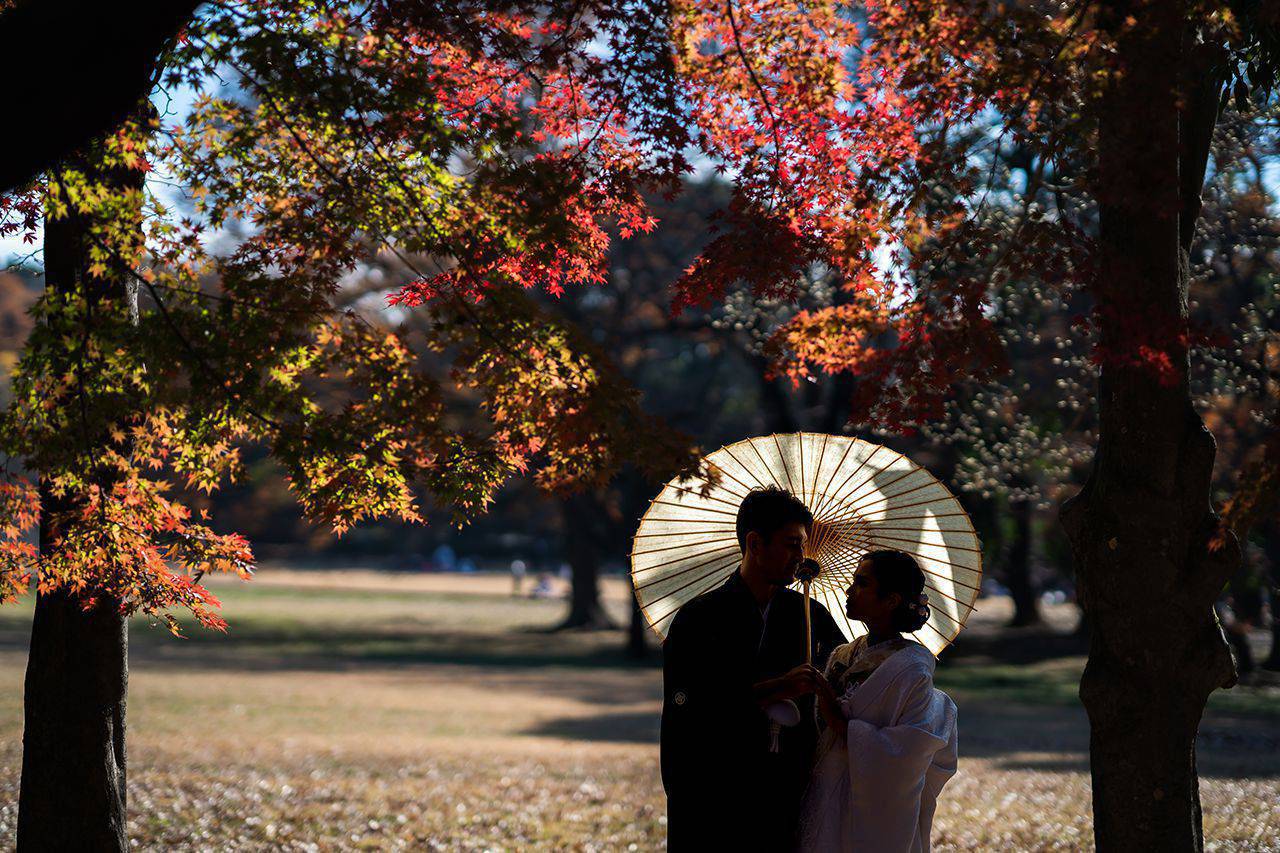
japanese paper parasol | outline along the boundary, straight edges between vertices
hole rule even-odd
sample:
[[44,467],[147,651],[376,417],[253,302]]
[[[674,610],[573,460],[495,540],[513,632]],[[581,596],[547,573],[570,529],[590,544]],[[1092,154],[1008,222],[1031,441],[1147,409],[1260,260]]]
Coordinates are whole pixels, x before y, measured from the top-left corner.
[[815,520],[804,552],[822,566],[811,590],[850,639],[866,632],[863,625],[845,616],[845,593],[861,557],[872,550],[891,549],[912,554],[924,572],[930,615],[926,625],[910,635],[936,655],[953,641],[973,611],[982,573],[980,543],[966,512],[949,489],[923,468],[890,448],[855,438],[813,433],[792,433],[756,437],[723,447],[704,458],[697,475],[668,482],[642,517],[630,554],[632,579],[641,610],[651,628],[662,638],[681,605],[723,583],[738,567],[741,556],[736,534],[736,514],[741,501],[754,487],[777,486],[790,491],[810,509]]

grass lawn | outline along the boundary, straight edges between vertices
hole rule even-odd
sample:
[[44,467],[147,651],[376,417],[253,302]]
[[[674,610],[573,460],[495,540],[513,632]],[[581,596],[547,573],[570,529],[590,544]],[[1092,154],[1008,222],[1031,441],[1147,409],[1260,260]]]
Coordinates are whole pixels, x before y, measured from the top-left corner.
[[[621,656],[622,631],[550,634],[540,630],[562,616],[563,602],[512,598],[506,578],[391,576],[360,572],[291,574],[267,569],[252,584],[218,584],[232,628],[225,636],[192,629],[183,641],[139,620],[131,629],[129,806],[131,837],[139,848],[174,850],[245,849],[650,850],[664,845],[664,811],[656,748],[661,679],[656,659],[637,666]],[[958,651],[943,658],[937,681],[960,705],[962,764],[940,800],[933,841],[937,850],[1010,849],[1073,850],[1091,845],[1087,775],[1087,724],[1073,697],[1082,659],[1069,655],[1024,665]],[[1276,849],[1280,825],[1280,743],[1276,689],[1249,688],[1216,695],[1202,730],[1200,757],[1207,842],[1214,849]],[[21,691],[30,602],[0,609],[0,847],[12,847],[20,759]],[[992,631],[1004,616],[996,605],[980,608],[972,632]],[[605,600],[622,621],[627,612],[626,589],[609,581]]]

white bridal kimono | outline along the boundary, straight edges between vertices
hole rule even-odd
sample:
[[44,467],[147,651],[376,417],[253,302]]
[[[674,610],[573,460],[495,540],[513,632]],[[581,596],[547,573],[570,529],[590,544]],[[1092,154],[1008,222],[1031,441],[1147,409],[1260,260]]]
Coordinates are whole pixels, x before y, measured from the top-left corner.
[[911,643],[885,659],[860,685],[851,686],[839,700],[847,722],[847,743],[842,743],[834,731],[824,731],[817,747],[813,773],[802,807],[799,830],[800,851],[858,851],[862,853],[924,853],[930,849],[930,835],[937,795],[957,767],[956,705],[946,694],[933,687],[932,678],[936,663],[932,654],[920,644]]

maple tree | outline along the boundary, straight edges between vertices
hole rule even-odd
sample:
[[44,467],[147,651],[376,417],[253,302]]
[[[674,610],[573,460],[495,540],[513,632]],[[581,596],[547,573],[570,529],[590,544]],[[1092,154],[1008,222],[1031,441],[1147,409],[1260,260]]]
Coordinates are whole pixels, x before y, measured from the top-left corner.
[[[546,487],[599,482],[627,458],[664,473],[689,463],[688,446],[645,416],[598,346],[541,310],[523,291],[601,284],[612,226],[624,237],[653,228],[646,192],[676,192],[693,159],[706,159],[732,178],[733,190],[713,237],[672,289],[674,310],[714,303],[744,285],[759,299],[797,299],[809,281],[833,281],[840,299],[794,315],[772,339],[774,369],[799,381],[819,373],[854,374],[852,420],[900,431],[940,415],[955,384],[1001,378],[1009,361],[991,310],[992,290],[1019,280],[1089,295],[1099,394],[1099,450],[1088,486],[1062,514],[1074,543],[1094,644],[1081,692],[1094,728],[1095,824],[1099,847],[1200,846],[1193,737],[1207,694],[1230,679],[1230,663],[1208,606],[1234,568],[1236,549],[1208,506],[1213,444],[1188,399],[1186,352],[1197,337],[1180,300],[1212,131],[1223,91],[1267,93],[1275,79],[1275,21],[1261,4],[1166,0],[1001,4],[922,0],[796,6],[768,1],[406,3],[214,3],[203,7],[159,65],[159,88],[196,93],[181,127],[139,117],[3,200],[6,229],[23,230],[45,215],[48,280],[0,439],[38,481],[11,466],[4,483],[3,593],[16,594],[37,561],[41,570],[27,707],[57,664],[42,663],[43,613],[71,599],[54,624],[69,632],[97,620],[121,637],[120,613],[184,607],[217,628],[216,603],[197,581],[206,570],[244,571],[251,561],[243,539],[219,534],[170,495],[168,477],[210,490],[235,474],[244,441],[267,443],[305,510],[340,530],[373,515],[417,518],[419,493],[469,514],[483,509],[499,482],[529,468]],[[477,435],[452,429],[438,387],[397,337],[332,309],[339,281],[381,251],[415,272],[394,303],[426,312],[457,381],[480,395],[490,427]],[[1015,218],[984,217],[990,181],[972,154],[1008,139],[1032,158],[1035,183]],[[123,808],[123,747],[89,783],[115,793],[86,798],[88,816],[123,844],[110,816]],[[55,732],[28,731],[20,827],[36,827],[34,785],[58,748]],[[1260,506],[1275,487],[1274,465],[1252,478],[1229,512]],[[161,179],[188,188],[192,210],[183,216],[150,188]],[[120,717],[104,730],[123,740],[122,684],[109,696]],[[46,793],[73,798],[81,790],[50,773]],[[37,552],[20,534],[37,522],[50,533]],[[121,642],[97,666],[124,671]],[[1163,611],[1137,605],[1150,597],[1180,603]],[[58,832],[48,805],[37,833]],[[56,249],[56,222],[73,230]],[[214,248],[241,225],[230,250]]]
[[[1194,403],[1219,442],[1213,493],[1214,502],[1226,502],[1240,483],[1260,485],[1250,464],[1260,457],[1274,422],[1275,393],[1272,364],[1277,320],[1273,283],[1276,269],[1274,199],[1261,174],[1276,153],[1275,104],[1241,110],[1229,101],[1218,120],[1203,194],[1205,199],[1190,259],[1189,315],[1192,325],[1207,331],[1190,351],[1190,386]],[[919,424],[922,438],[960,452],[954,482],[968,493],[1007,499],[1010,515],[1019,519],[1054,508],[1082,481],[1098,434],[1093,400],[1095,329],[1069,320],[1088,311],[1090,295],[1079,285],[1044,286],[1033,274],[1024,278],[1004,277],[992,294],[993,319],[1008,357],[1010,373],[991,382],[963,384],[946,403],[942,419]],[[987,201],[978,215],[996,222],[1016,222],[1028,203],[1052,208],[1067,200],[1084,222],[1096,220],[1096,201],[1086,196],[1067,196],[1041,173],[1041,164],[1018,144],[1008,143],[970,154],[988,174]],[[1236,527],[1243,541],[1267,510],[1257,505]],[[1263,582],[1247,572],[1232,579],[1231,586],[1252,588]],[[1018,611],[1035,603],[1029,596],[1019,605],[1017,588],[1012,590]],[[1261,604],[1252,596],[1255,618]]]
[[[253,558],[241,537],[219,533],[174,497],[173,480],[206,491],[237,475],[243,445],[267,444],[303,508],[338,531],[372,516],[418,519],[424,496],[465,516],[482,510],[509,475],[529,470],[550,489],[603,478],[626,458],[665,475],[691,460],[689,442],[645,418],[598,348],[525,298],[521,285],[558,290],[597,277],[609,223],[646,228],[629,156],[616,144],[617,160],[580,175],[578,158],[549,141],[564,129],[560,111],[531,116],[500,81],[517,60],[505,52],[531,35],[517,18],[471,10],[433,31],[372,17],[343,19],[322,4],[211,7],[167,57],[158,85],[195,91],[195,104],[182,127],[141,115],[5,198],[6,231],[34,236],[36,219],[44,215],[46,290],[13,381],[14,398],[0,430],[9,463],[4,481],[3,594],[16,596],[38,570],[39,584],[28,674],[19,845],[123,847],[125,614],[144,611],[179,627],[172,609],[185,608],[207,627],[224,628],[217,601],[199,582],[207,571],[250,572]],[[401,340],[332,305],[342,278],[379,250],[415,266],[447,263],[452,271],[421,277],[405,301],[432,300],[433,344],[450,357],[452,377],[430,377]],[[467,431],[449,422],[440,387],[445,380],[474,390],[488,419],[486,429]],[[190,212],[175,211],[155,190],[167,181],[190,188]],[[529,64],[530,78],[545,70],[569,98],[567,79],[551,58]],[[240,223],[244,237],[226,252],[217,243]],[[478,22],[489,29],[473,44],[462,31]],[[221,89],[223,73],[238,74],[239,89]],[[433,90],[442,98],[424,110],[423,95]],[[39,524],[39,547],[25,534]]]

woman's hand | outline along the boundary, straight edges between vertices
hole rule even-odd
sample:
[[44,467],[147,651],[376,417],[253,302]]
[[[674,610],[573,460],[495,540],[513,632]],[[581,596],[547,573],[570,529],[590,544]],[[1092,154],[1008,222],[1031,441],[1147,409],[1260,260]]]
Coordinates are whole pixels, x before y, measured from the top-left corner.
[[828,727],[836,731],[843,740],[847,735],[847,722],[833,688],[825,678],[820,676],[815,691],[818,709]]

